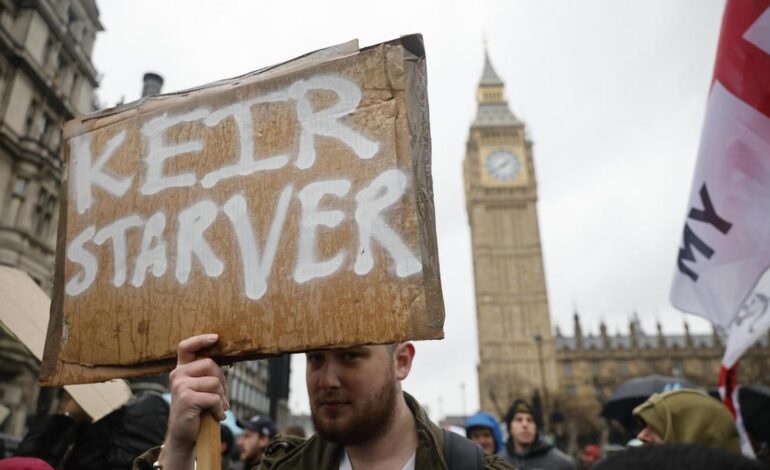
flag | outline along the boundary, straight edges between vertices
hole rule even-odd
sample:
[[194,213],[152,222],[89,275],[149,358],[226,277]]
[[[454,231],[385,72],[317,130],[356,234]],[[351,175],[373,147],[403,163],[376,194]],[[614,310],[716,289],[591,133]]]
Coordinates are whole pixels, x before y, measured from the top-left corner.
[[671,292],[671,301],[678,309],[705,317],[727,332],[726,352],[721,363],[729,370],[750,346],[770,329],[770,0],[728,0],[724,14],[712,84],[709,95],[689,204]]

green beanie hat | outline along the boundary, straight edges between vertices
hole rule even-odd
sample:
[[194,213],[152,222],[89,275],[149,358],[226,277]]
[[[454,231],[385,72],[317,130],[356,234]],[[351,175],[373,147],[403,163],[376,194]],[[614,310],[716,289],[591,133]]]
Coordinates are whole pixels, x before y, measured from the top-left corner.
[[661,437],[665,443],[688,443],[740,453],[740,442],[738,432],[732,415],[724,404],[700,391],[688,389],[682,389],[659,394],[654,394],[644,403],[633,409],[633,415],[640,419]]

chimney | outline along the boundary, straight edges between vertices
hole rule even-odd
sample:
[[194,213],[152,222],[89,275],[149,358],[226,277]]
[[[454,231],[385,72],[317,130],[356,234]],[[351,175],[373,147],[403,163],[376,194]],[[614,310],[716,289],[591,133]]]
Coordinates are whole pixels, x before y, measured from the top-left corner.
[[610,347],[610,343],[607,331],[607,327],[604,321],[602,319],[600,322],[600,333],[602,340],[603,348],[608,351]]
[[573,320],[574,318],[574,333],[576,340],[576,348],[580,351],[583,347],[583,340],[582,327],[581,329],[579,314],[575,310]]
[[142,98],[150,96],[159,95],[161,92],[162,86],[164,82],[163,77],[160,75],[152,72],[148,72],[144,74],[143,79]]
[[656,324],[657,328],[658,344],[658,348],[663,348],[666,346],[665,343],[665,337],[663,333],[662,326],[659,320],[658,320]]
[[684,322],[685,335],[686,343],[686,347],[691,348],[693,347],[693,339],[690,333],[689,325],[686,319]]

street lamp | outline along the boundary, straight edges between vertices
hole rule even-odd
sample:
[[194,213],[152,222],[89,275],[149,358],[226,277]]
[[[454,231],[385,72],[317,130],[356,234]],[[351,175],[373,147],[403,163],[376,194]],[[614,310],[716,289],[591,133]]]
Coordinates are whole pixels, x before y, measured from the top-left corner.
[[548,392],[545,381],[544,365],[542,351],[543,338],[541,334],[534,335],[534,340],[537,346],[541,388],[543,395],[543,414],[544,426],[548,427],[549,423],[548,414],[550,409]]

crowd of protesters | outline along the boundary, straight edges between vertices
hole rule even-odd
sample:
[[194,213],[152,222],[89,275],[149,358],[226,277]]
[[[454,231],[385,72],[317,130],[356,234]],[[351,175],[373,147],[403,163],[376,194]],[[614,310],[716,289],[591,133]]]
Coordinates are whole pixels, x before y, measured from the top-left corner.
[[[742,457],[742,445],[735,422],[724,404],[700,391],[684,389],[653,395],[633,411],[641,430],[634,441],[609,455],[599,444],[587,445],[573,458],[555,446],[544,431],[539,410],[523,399],[515,400],[502,420],[483,410],[467,418],[462,436],[433,424],[416,400],[401,390],[401,383],[409,374],[415,354],[414,344],[409,342],[385,346],[367,346],[307,353],[306,380],[315,434],[306,438],[302,427],[279,430],[274,421],[262,415],[236,421],[241,431],[236,437],[228,426],[222,425],[222,469],[299,469],[312,468],[341,470],[392,469],[502,469],[539,470],[728,469],[768,469],[761,460]],[[217,341],[216,335],[202,335],[180,342],[177,367],[170,376],[170,405],[157,388],[134,384],[134,398],[121,408],[94,423],[66,394],[55,413],[34,424],[11,457],[0,461],[0,469],[194,469],[194,446],[202,414],[209,413],[222,420],[229,406],[223,372],[212,360],[200,357],[195,353]]]

